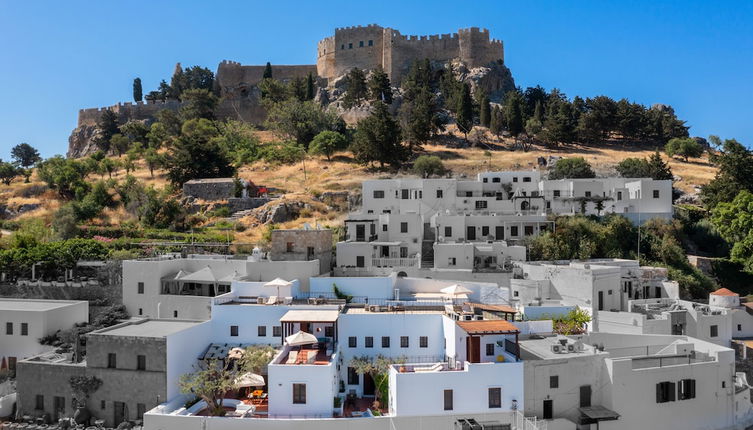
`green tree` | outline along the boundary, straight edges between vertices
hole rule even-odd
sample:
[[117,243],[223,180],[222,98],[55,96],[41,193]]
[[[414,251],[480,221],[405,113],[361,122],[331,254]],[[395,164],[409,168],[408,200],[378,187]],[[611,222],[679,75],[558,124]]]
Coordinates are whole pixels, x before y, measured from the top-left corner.
[[648,163],[645,159],[637,158],[626,158],[616,165],[616,169],[619,175],[626,178],[641,178],[648,177]]
[[262,77],[264,79],[272,79],[273,77],[272,71],[272,67],[270,62],[267,62],[264,69]]
[[52,230],[57,238],[62,240],[75,238],[79,232],[76,215],[73,206],[69,203],[60,207],[53,215],[51,226]]
[[58,192],[60,196],[66,199],[72,198],[78,195],[82,196],[88,192],[89,185],[86,181],[86,177],[88,172],[84,163],[58,155],[43,161],[38,164],[37,173],[41,181],[47,182],[48,187]]
[[344,149],[347,144],[347,139],[341,134],[335,131],[325,130],[316,135],[312,141],[309,148],[309,153],[316,154],[325,155],[329,162],[331,159],[331,155],[338,150]]
[[356,160],[363,164],[378,162],[383,169],[385,164],[398,165],[408,155],[408,149],[401,144],[401,133],[400,128],[390,114],[386,105],[381,102],[375,102],[373,111],[369,116],[358,123],[351,149]]
[[443,164],[442,160],[438,156],[422,155],[415,160],[413,167],[413,172],[423,178],[428,178],[435,175],[440,176],[444,175],[447,171]]
[[139,142],[143,144],[148,141],[148,133],[150,132],[150,128],[144,122],[131,120],[120,126],[120,133],[128,138],[129,142]]
[[666,145],[664,149],[666,154],[670,157],[678,156],[683,158],[686,163],[690,157],[694,158],[699,157],[704,153],[703,148],[695,139],[689,138],[672,138]]
[[290,91],[290,87],[279,81],[271,78],[267,78],[262,80],[258,85],[261,92],[262,102],[267,108],[271,108],[274,104],[286,101],[291,97]]
[[495,106],[492,110],[489,128],[491,133],[498,137],[502,132],[504,120],[503,115],[501,109]]
[[344,122],[333,112],[325,111],[316,103],[312,101],[302,102],[294,99],[285,102],[276,104],[270,109],[266,123],[267,127],[288,138],[294,139],[299,145],[308,151],[308,146],[312,139],[319,133],[326,130],[339,131],[344,131]]
[[655,180],[673,180],[674,176],[668,164],[664,162],[657,148],[654,154],[650,155],[647,162],[647,176]]
[[464,134],[464,138],[467,142],[467,134],[473,129],[473,101],[471,97],[470,87],[467,83],[462,85],[462,89],[460,95],[457,99],[457,105],[455,110],[456,114],[456,123],[459,130]]
[[133,84],[133,98],[135,102],[141,102],[143,99],[143,95],[142,84],[141,79],[138,77],[134,79]]
[[24,168],[30,168],[35,164],[42,160],[38,151],[33,147],[27,143],[20,143],[12,148],[11,152],[11,156],[15,162],[15,163]]
[[360,68],[356,67],[350,70],[346,78],[347,85],[345,94],[343,98],[343,105],[348,108],[358,105],[367,98],[368,90],[364,73]]
[[168,174],[168,179],[175,185],[180,186],[187,181],[192,179],[203,178],[232,177],[235,171],[227,154],[219,143],[217,138],[219,134],[217,127],[210,121],[203,118],[187,120],[183,125],[182,134],[177,140],[173,149],[167,158],[166,163]]
[[718,169],[714,178],[701,188],[701,198],[707,208],[712,209],[720,202],[731,202],[740,190],[753,191],[753,153],[742,144],[734,139],[725,139],[718,154],[710,158]]
[[489,99],[485,92],[482,91],[484,90],[480,90],[479,103],[479,122],[482,127],[490,128],[491,116],[491,107]]
[[150,173],[150,177],[154,178],[154,170],[160,167],[164,162],[164,158],[154,147],[148,147],[144,152],[144,160]]
[[20,174],[20,170],[13,163],[0,161],[0,182],[6,185],[10,185],[13,180]]
[[574,157],[572,158],[563,158],[557,161],[549,173],[549,180],[579,178],[595,178],[595,173],[588,162],[583,157]]
[[530,138],[534,138],[540,134],[543,129],[542,123],[535,117],[530,117],[526,122],[525,127],[526,135]]
[[183,90],[182,97],[183,105],[180,109],[180,116],[183,121],[202,118],[211,120],[214,119],[214,111],[217,105],[218,101],[217,97],[209,90],[200,88]]
[[524,122],[522,106],[523,98],[519,90],[514,90],[507,93],[505,97],[505,110],[504,114],[506,119],[506,123],[507,129],[510,134],[516,141],[520,133],[524,131]]
[[435,95],[428,89],[424,87],[411,86],[406,89],[403,102],[400,107],[399,114],[400,123],[406,139],[411,148],[416,148],[425,143],[429,140],[432,134],[436,129],[436,124],[435,119],[438,113],[438,108]]
[[391,104],[393,96],[390,81],[388,76],[380,66],[372,72],[368,82],[368,87],[371,100],[376,101],[382,101],[387,104]]
[[255,133],[254,127],[249,124],[244,122],[231,120],[218,124],[221,136],[219,142],[233,161],[233,164],[238,167],[258,159],[260,154],[260,142]]
[[720,235],[732,245],[730,256],[733,261],[743,264],[746,271],[753,272],[753,194],[747,190],[742,190],[737,195],[732,202],[720,202],[711,212],[711,221],[716,228]]
[[315,98],[316,92],[316,84],[315,79],[313,73],[309,72],[306,79],[306,95],[305,100],[312,100]]
[[115,133],[110,139],[111,147],[117,154],[120,158],[128,149],[131,143],[129,139],[125,136],[119,133]]
[[548,103],[549,111],[543,126],[544,130],[543,139],[551,146],[570,143],[575,139],[575,134],[576,126],[573,121],[572,106],[570,102],[566,100],[555,98]]
[[118,117],[111,109],[104,109],[102,113],[97,121],[96,126],[97,134],[95,135],[94,142],[98,148],[107,153],[110,149],[110,140],[112,136],[120,132],[119,128]]
[[294,97],[300,101],[307,101],[307,95],[306,80],[301,77],[296,77],[291,80],[289,84],[291,93]]

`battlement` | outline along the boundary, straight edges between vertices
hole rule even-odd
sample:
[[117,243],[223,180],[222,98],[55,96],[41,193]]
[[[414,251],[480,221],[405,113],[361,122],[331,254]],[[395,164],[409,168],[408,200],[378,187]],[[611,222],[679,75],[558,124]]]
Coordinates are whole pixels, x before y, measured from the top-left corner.
[[112,106],[80,109],[78,116],[78,126],[87,125],[95,125],[105,110],[110,110],[118,115],[119,122],[122,124],[130,120],[142,120],[151,118],[159,111],[165,109],[177,110],[181,103],[177,100],[168,100],[164,101],[158,100],[146,102],[120,102]]
[[369,24],[364,26],[360,25],[344,27],[340,27],[335,29],[335,33],[342,31],[346,31],[362,29],[382,29],[384,28],[377,24]]
[[220,66],[226,66],[230,65],[231,66],[241,66],[241,63],[239,62],[234,61],[230,60],[223,60],[220,62]]

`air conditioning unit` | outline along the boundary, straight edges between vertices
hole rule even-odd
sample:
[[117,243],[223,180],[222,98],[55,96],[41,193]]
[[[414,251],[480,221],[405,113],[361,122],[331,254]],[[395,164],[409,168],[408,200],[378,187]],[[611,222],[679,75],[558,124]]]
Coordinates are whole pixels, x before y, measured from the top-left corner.
[[550,346],[552,352],[557,354],[561,353],[562,348],[561,345],[557,344],[554,344]]
[[585,346],[583,342],[579,340],[574,343],[575,350],[579,352],[583,352],[585,348]]
[[572,353],[576,351],[576,348],[574,344],[571,343],[567,345],[567,351],[568,353]]

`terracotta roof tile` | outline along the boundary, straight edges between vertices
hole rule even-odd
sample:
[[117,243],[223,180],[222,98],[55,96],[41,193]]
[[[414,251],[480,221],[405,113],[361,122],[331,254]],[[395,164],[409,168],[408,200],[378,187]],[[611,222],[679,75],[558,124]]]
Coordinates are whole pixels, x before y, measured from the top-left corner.
[[721,288],[711,293],[711,295],[724,296],[739,296],[739,294],[732,291],[726,288]]
[[482,320],[480,321],[457,321],[456,324],[470,335],[479,334],[517,333],[520,331],[514,324],[505,320]]

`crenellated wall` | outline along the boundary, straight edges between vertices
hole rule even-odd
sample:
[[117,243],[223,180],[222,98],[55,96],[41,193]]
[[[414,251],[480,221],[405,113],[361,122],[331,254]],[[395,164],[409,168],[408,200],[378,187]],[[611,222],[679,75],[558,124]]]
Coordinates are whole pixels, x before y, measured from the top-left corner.
[[317,68],[319,76],[330,79],[340,76],[352,68],[372,69],[381,67],[387,72],[394,83],[399,83],[414,61],[425,58],[435,61],[447,61],[458,58],[469,67],[483,66],[504,59],[503,43],[499,40],[490,38],[489,31],[475,27],[460,29],[457,33],[423,36],[403,35],[397,30],[373,25],[337,28],[334,35],[321,40],[318,44],[317,55]]
[[[220,63],[217,68],[216,79],[221,91],[221,96],[245,96],[243,89],[247,90],[258,84],[263,78],[263,74],[265,69],[265,65],[242,65],[237,62],[225,60]],[[272,78],[285,82],[289,81],[295,78],[305,78],[310,73],[317,76],[317,67],[314,65],[272,65]]]
[[79,110],[78,121],[78,127],[86,125],[94,126],[104,110],[110,109],[118,115],[119,124],[123,124],[129,120],[144,120],[153,118],[156,113],[164,109],[178,110],[180,102],[176,100],[168,100],[164,102],[160,101],[150,102],[126,102],[107,107],[82,109]]

